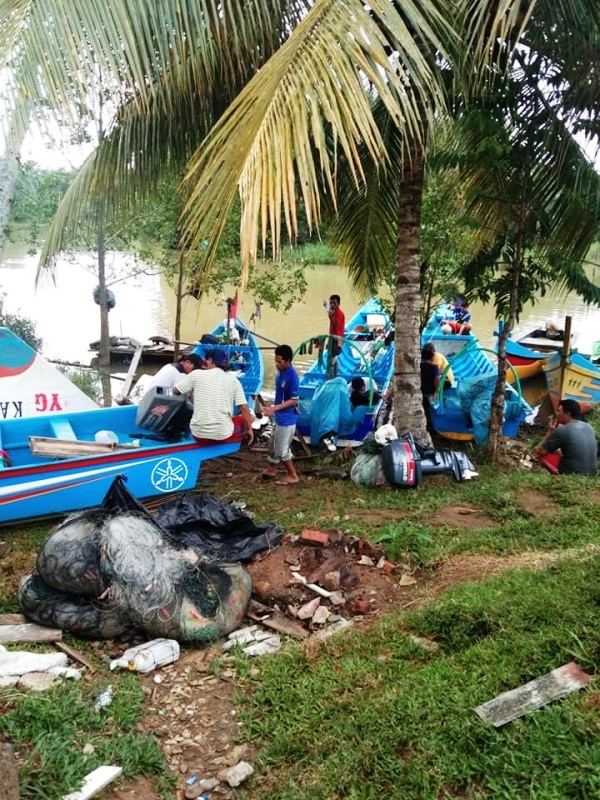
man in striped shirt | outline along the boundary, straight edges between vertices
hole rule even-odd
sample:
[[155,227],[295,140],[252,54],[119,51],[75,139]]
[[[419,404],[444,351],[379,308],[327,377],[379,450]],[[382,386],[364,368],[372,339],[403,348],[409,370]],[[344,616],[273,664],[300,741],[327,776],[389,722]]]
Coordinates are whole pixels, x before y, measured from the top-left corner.
[[[193,413],[190,425],[192,436],[199,441],[221,441],[229,438],[237,431],[245,429],[249,445],[253,440],[252,418],[243,389],[237,377],[228,371],[229,366],[227,352],[221,348],[215,348],[207,352],[203,369],[195,370],[187,375],[173,387],[173,394],[193,394]],[[234,407],[239,407],[239,416],[234,416]]]

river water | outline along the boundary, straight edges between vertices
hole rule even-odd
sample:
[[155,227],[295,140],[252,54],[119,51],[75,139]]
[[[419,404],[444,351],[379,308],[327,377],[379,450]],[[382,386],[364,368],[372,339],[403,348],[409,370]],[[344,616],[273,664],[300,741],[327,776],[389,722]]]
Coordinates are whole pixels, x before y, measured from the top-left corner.
[[[36,322],[37,333],[43,340],[43,354],[48,358],[90,364],[89,343],[99,338],[99,311],[91,295],[97,282],[93,273],[92,255],[77,254],[73,261],[62,260],[57,267],[54,280],[44,276],[37,288],[35,284],[37,256],[27,254],[23,246],[9,244],[0,267],[0,292],[5,294],[5,311],[28,317]],[[113,279],[110,286],[116,297],[116,307],[109,313],[110,335],[132,337],[142,341],[153,335],[173,335],[175,314],[175,295],[162,276],[148,268],[146,272],[122,279],[117,276],[131,274],[135,263],[129,254],[109,253],[108,267]],[[261,318],[253,327],[256,334],[295,347],[309,337],[327,331],[328,322],[322,301],[332,293],[340,294],[347,319],[360,307],[361,299],[352,288],[346,272],[337,266],[319,266],[307,270],[308,290],[285,315],[263,305]],[[549,318],[563,328],[566,314],[573,318],[573,330],[579,332],[578,346],[581,352],[590,352],[592,342],[600,339],[600,309],[588,306],[574,293],[549,292],[534,305],[529,305],[522,315],[517,333],[533,327],[542,327]],[[226,311],[224,297],[233,294],[233,287],[224,287],[223,298],[203,298],[200,302],[188,296],[183,302],[182,341],[193,343],[225,318]],[[494,348],[495,314],[492,306],[472,303],[473,331],[485,347]],[[254,308],[252,297],[241,297],[237,314],[248,323]],[[272,351],[265,350],[267,388],[271,385],[273,376]],[[591,265],[592,276],[600,281],[600,267]],[[262,339],[261,343],[267,348],[270,344]]]

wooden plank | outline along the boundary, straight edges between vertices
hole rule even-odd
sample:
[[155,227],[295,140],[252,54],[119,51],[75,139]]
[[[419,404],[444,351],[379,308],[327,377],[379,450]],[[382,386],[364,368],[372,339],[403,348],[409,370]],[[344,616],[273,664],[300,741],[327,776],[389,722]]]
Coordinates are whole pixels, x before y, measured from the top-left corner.
[[513,720],[584,687],[590,681],[590,676],[586,673],[574,662],[570,662],[516,689],[508,691],[474,709],[482,720],[491,724],[495,727],[499,727]]
[[30,449],[33,455],[38,455],[53,458],[71,458],[80,455],[90,455],[114,452],[115,450],[133,449],[137,449],[135,445],[131,444],[127,444],[94,442],[89,441],[57,439],[52,437],[30,436],[29,441]]
[[68,655],[71,659],[76,661],[86,667],[91,672],[95,672],[95,667],[78,651],[61,641],[54,642],[55,647]]
[[264,626],[299,639],[307,637],[309,633],[305,627],[296,621],[287,617],[284,613],[277,609],[270,611],[271,616],[267,617],[264,616],[263,606],[253,607],[254,601],[251,601],[250,607],[247,612],[247,616],[251,619],[258,621]]
[[29,622],[28,618],[22,614],[14,613],[8,613],[6,614],[0,615],[0,625],[14,625],[25,624]]
[[115,401],[119,403],[124,401],[128,396],[131,391],[132,383],[142,355],[143,344],[138,344],[128,368],[128,371],[120,395]]
[[12,624],[0,626],[0,643],[17,642],[53,642],[62,640],[62,630],[50,628],[30,623],[23,624]]
[[84,779],[83,784],[81,789],[63,796],[61,800],[88,800],[103,789],[122,773],[122,767],[103,765],[89,773]]

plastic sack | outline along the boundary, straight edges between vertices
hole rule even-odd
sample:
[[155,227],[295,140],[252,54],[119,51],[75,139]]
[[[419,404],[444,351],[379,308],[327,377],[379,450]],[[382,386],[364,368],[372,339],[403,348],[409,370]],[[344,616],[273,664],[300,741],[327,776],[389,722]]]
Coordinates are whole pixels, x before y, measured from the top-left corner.
[[244,562],[250,560],[257,554],[278,545],[283,536],[283,528],[273,523],[255,524],[251,518],[241,510],[208,494],[201,493],[197,494],[187,493],[178,499],[163,505],[158,512],[157,521],[167,533],[169,539],[179,546],[191,547],[203,554],[219,560]]
[[352,466],[350,474],[350,478],[355,484],[366,486],[383,486],[388,485],[384,472],[380,454],[363,453],[359,453]]

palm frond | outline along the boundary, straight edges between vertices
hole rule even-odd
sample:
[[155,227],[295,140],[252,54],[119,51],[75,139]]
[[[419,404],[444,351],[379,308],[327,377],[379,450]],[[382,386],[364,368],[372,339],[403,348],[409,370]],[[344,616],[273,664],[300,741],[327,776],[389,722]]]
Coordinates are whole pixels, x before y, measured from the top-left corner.
[[[216,251],[216,244],[239,185],[242,202],[241,258],[244,268],[257,257],[257,231],[261,231],[263,248],[269,233],[275,254],[279,254],[282,214],[292,239],[296,229],[296,190],[301,193],[309,224],[318,224],[320,217],[320,191],[323,184],[330,195],[335,198],[337,153],[342,153],[355,185],[364,185],[365,177],[360,147],[377,163],[387,162],[384,142],[371,111],[371,99],[378,97],[402,135],[419,139],[435,110],[444,103],[431,63],[414,44],[415,31],[403,51],[398,50],[400,33],[407,37],[410,31],[393,16],[394,31],[387,29],[391,5],[377,0],[366,9],[359,0],[318,0],[284,45],[245,88],[193,159],[186,181],[191,190],[184,223],[188,240],[209,239],[206,263],[208,269]],[[391,62],[388,54],[392,41],[398,57]],[[334,142],[332,154],[327,146],[330,139]]]

